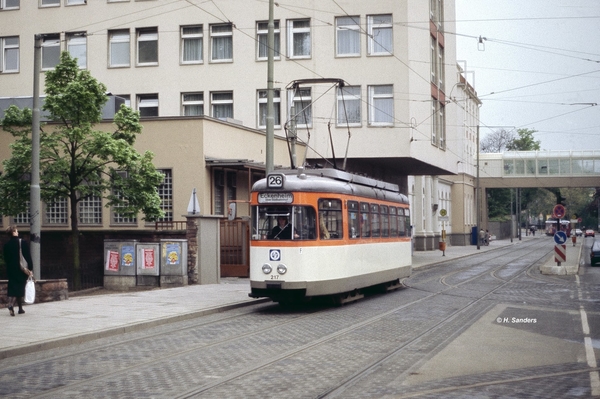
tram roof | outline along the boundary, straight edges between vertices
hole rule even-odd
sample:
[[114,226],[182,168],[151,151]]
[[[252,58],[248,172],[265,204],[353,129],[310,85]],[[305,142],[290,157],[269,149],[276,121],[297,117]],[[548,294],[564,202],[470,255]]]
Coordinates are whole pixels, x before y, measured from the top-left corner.
[[295,170],[285,169],[274,171],[268,175],[284,175],[283,188],[277,188],[267,187],[267,178],[257,181],[253,186],[252,191],[268,191],[272,192],[289,191],[322,192],[354,195],[369,198],[393,201],[408,204],[408,197],[400,192],[398,185],[362,176],[339,170],[326,168],[322,169],[299,169]]

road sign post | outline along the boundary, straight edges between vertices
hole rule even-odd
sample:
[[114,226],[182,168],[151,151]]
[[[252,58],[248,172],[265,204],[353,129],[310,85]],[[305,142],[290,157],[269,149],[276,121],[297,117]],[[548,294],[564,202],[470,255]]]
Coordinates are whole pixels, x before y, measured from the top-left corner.
[[557,266],[561,266],[561,262],[565,262],[566,260],[566,245],[555,245],[555,261],[557,264]]

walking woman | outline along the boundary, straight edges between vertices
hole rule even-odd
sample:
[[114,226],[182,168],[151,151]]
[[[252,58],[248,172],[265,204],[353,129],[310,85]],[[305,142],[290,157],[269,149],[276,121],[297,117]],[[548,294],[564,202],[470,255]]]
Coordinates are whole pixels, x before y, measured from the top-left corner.
[[[11,225],[7,231],[10,237],[9,241],[4,245],[3,249],[4,259],[6,264],[8,281],[8,309],[11,316],[15,316],[14,308],[15,302],[18,306],[18,314],[26,313],[23,309],[23,298],[25,294],[25,286],[28,278],[32,274],[32,262],[28,243],[20,239],[18,234],[17,226]],[[21,251],[27,263],[29,274],[24,273],[20,266],[20,253]]]

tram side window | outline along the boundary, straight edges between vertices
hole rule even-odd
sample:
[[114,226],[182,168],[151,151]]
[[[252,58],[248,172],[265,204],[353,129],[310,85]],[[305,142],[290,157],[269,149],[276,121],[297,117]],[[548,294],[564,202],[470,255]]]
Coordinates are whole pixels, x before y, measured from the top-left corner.
[[391,238],[392,237],[398,237],[398,226],[397,209],[394,207],[390,207],[389,210],[390,233]]
[[381,236],[384,237],[389,237],[389,221],[388,210],[388,206],[381,205],[380,207],[381,225]]
[[406,229],[405,222],[404,209],[402,208],[398,208],[398,228],[399,236],[402,237],[406,236]]
[[340,199],[319,199],[319,237],[322,239],[337,239],[342,238],[342,204]]
[[379,237],[380,235],[380,229],[381,227],[380,222],[379,205],[373,204],[371,206],[371,221],[372,237]]
[[410,210],[408,209],[404,209],[405,219],[405,226],[406,236],[410,236],[411,235],[410,226]]
[[369,214],[370,205],[367,203],[360,203],[360,236],[363,238],[367,238],[371,236],[371,232],[370,228],[371,226]]
[[347,201],[348,217],[348,229],[349,237],[354,239],[359,237],[360,231],[359,203],[355,201]]

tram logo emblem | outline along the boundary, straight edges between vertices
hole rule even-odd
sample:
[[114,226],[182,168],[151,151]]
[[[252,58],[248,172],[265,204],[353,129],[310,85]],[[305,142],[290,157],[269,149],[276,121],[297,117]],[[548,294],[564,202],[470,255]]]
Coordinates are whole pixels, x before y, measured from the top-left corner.
[[278,249],[273,249],[269,250],[269,260],[272,261],[279,261],[281,258],[281,251]]

